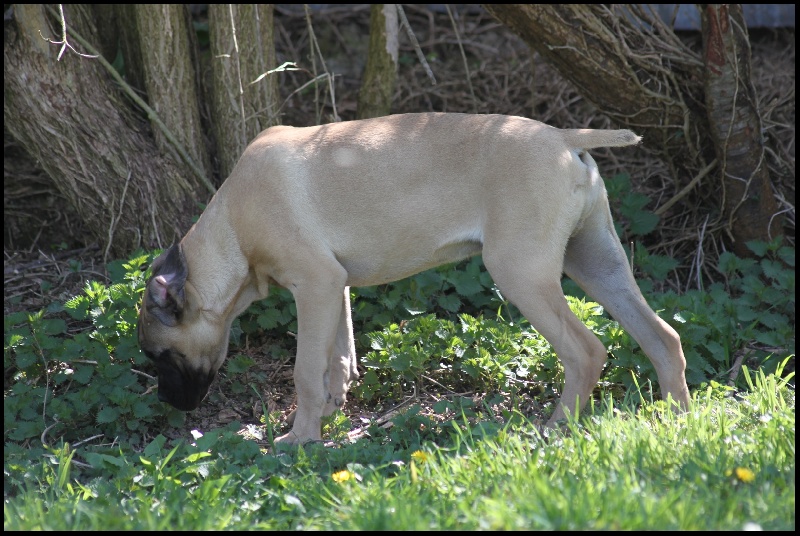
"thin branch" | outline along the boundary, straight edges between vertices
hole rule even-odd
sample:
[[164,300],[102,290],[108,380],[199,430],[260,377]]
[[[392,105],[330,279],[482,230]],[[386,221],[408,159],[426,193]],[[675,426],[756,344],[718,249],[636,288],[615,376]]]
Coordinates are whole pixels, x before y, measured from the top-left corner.
[[99,56],[95,55],[90,55],[79,53],[68,41],[65,18],[62,4],[59,4],[60,18],[62,33],[62,37],[61,41],[56,41],[50,38],[45,37],[41,32],[39,32],[42,38],[53,44],[62,44],[61,48],[57,57],[58,62],[59,61],[68,47],[71,50],[77,55],[88,58],[95,58]]
[[420,61],[425,69],[428,76],[431,81],[432,85],[436,85],[437,83],[432,71],[423,53],[416,37],[411,28],[405,13],[401,4],[396,4],[399,16],[402,24],[405,28],[409,38],[410,39]]
[[473,111],[477,114],[477,99],[476,99],[473,87],[468,63],[458,29],[449,4],[445,4],[446,9],[454,30],[466,72],[466,77],[470,93],[472,99]]
[[[321,62],[324,73],[328,78],[328,85],[331,98],[331,103],[333,110],[333,116],[334,122],[339,122],[341,119],[337,112],[334,87],[333,82],[334,75],[332,75],[328,69],[323,56],[319,47],[318,41],[315,34],[311,20],[310,10],[308,4],[304,4],[305,13],[307,22],[312,58],[312,62],[315,55],[318,55]],[[317,118],[319,124],[321,117],[321,112],[318,111]]]
[[239,94],[239,100],[241,123],[240,135],[242,143],[246,145],[247,143],[246,124],[244,105],[244,92],[242,83],[241,68],[240,54],[236,32],[236,28],[233,11],[233,4],[229,4],[229,10],[232,36],[236,58],[235,61]]
[[663,215],[667,210],[684,197],[707,175],[717,166],[718,161],[715,158],[709,165],[704,168],[680,191],[674,196],[654,211],[655,214],[659,216]]
[[[131,170],[129,169],[125,184],[123,190],[120,202],[119,213],[116,219],[112,211],[108,234],[108,241],[104,252],[103,263],[106,264],[108,256],[113,240],[113,236],[117,225],[122,216],[126,194],[129,186],[132,174]],[[110,207],[113,212],[113,200]]]

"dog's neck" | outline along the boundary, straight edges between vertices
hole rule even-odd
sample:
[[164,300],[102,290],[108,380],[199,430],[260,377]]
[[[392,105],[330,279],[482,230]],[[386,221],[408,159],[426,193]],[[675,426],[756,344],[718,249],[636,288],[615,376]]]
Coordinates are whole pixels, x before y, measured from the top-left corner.
[[187,283],[194,287],[196,295],[201,302],[196,305],[203,311],[224,317],[239,315],[253,300],[266,296],[266,292],[261,293],[249,271],[247,259],[240,249],[233,230],[228,224],[229,218],[224,216],[225,208],[212,200],[204,214],[190,230],[181,242],[185,251],[191,251],[193,255],[187,255],[188,269]]

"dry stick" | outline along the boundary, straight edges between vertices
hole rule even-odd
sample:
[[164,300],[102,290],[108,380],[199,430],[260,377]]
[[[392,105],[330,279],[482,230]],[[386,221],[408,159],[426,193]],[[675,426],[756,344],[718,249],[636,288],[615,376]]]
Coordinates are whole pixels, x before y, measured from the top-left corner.
[[364,431],[372,425],[383,426],[391,419],[398,414],[400,409],[418,399],[416,390],[416,386],[414,383],[413,390],[413,394],[398,404],[386,411],[373,422],[368,425],[357,428],[348,432],[348,439],[357,439],[364,436]]
[[129,169],[125,184],[123,190],[120,202],[119,213],[115,219],[113,212],[113,200],[111,207],[112,211],[108,234],[108,240],[103,257],[103,263],[106,264],[108,255],[113,241],[113,236],[117,225],[122,216],[124,206],[124,202],[132,174],[131,170]]
[[68,48],[78,55],[87,58],[96,58],[96,55],[89,55],[80,53],[69,43],[66,29],[66,25],[63,8],[63,4],[59,4],[59,8],[62,33],[62,40],[58,42],[52,40],[44,37],[40,29],[39,34],[46,40],[54,44],[61,44],[61,48],[57,57],[58,62],[60,60],[67,48]]
[[[312,73],[314,76],[315,81],[317,78],[316,55],[314,54],[313,39],[314,36],[312,30],[309,6],[304,3],[304,10],[309,36],[309,43],[312,66]],[[315,106],[315,118],[316,124],[321,124],[321,116],[319,98],[319,86],[315,84],[315,96],[314,100]]]
[[[74,29],[70,29],[71,35],[86,49],[93,54],[100,63],[112,76],[122,88],[125,93],[139,106],[146,112],[148,119],[154,122],[162,132],[169,142],[172,144],[183,160],[212,194],[216,193],[216,189],[213,185],[210,180],[194,162],[183,147],[174,136],[158,116],[156,112],[146,104],[124,80],[114,68],[103,57],[99,52],[77,33]],[[45,6],[52,15],[57,16],[54,10],[48,6]]]
[[465,68],[467,81],[473,105],[473,111],[477,114],[477,100],[473,88],[469,67],[458,29],[449,4],[445,4],[445,6],[454,30]]
[[701,180],[713,170],[717,166],[718,160],[714,159],[711,163],[700,171],[690,182],[690,183],[674,196],[653,212],[658,216],[661,216],[671,207],[690,192],[697,184]]
[[410,39],[420,61],[424,67],[428,76],[431,81],[432,85],[436,85],[436,80],[428,63],[422,51],[418,41],[411,28],[401,4],[396,4],[399,16],[402,24],[405,28],[409,38]]
[[[709,216],[707,215],[699,232],[698,245],[696,256],[694,261],[697,268],[696,278],[697,276],[697,290],[703,290],[702,279],[702,268],[705,258],[705,253],[703,247],[703,243]],[[688,281],[687,282],[687,289],[689,288]]]
[[156,383],[157,379],[157,378],[150,375],[144,372],[131,368],[133,369],[130,369],[131,372],[142,376]]
[[[318,44],[318,41],[313,30],[313,26],[311,20],[310,10],[308,4],[304,4],[305,13],[308,27],[312,58],[313,62],[315,53],[319,56],[323,69],[328,78],[328,85],[331,98],[331,103],[333,110],[333,114],[334,122],[339,122],[341,119],[338,114],[336,107],[335,92],[333,84],[333,75],[331,75],[326,65],[325,61]],[[318,111],[317,115],[318,119],[317,121],[319,124],[321,117],[321,112]],[[316,76],[316,68],[314,73]]]
[[743,349],[736,353],[739,353],[732,367],[729,372],[729,376],[728,385],[733,386],[740,371],[742,367],[743,362],[746,356],[748,356],[750,352],[746,349]]
[[55,422],[45,428],[40,437],[40,441],[45,448],[49,445],[46,442],[46,436],[49,431],[58,424],[59,424],[59,420],[55,420]]
[[310,85],[315,83],[320,80],[330,76],[326,73],[323,73],[310,80],[295,90],[291,93],[289,95],[284,101],[278,109],[278,114],[292,97],[296,94],[304,89]]
[[236,57],[236,68],[239,93],[239,99],[241,122],[241,137],[242,143],[247,144],[247,138],[245,124],[244,99],[244,93],[242,83],[241,73],[240,54],[239,50],[233,11],[233,4],[229,4],[229,10],[233,43]]

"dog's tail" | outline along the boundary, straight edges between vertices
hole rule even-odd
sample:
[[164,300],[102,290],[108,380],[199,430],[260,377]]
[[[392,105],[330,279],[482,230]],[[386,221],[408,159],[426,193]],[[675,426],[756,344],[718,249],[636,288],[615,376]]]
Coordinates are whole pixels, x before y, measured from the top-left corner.
[[634,145],[640,143],[641,137],[626,129],[622,130],[573,129],[562,129],[561,131],[563,138],[568,145],[577,149],[591,149],[601,147],[618,147]]

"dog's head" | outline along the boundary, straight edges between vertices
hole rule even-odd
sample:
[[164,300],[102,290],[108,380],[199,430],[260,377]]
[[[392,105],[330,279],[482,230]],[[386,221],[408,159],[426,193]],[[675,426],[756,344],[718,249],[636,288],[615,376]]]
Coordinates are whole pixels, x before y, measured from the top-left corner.
[[147,357],[153,361],[158,371],[158,399],[184,411],[193,410],[199,406],[223,362],[227,351],[228,333],[224,321],[204,309],[197,291],[189,279],[189,270],[181,245],[172,246],[154,261],[151,278],[147,282],[138,318],[138,333],[139,345]]

